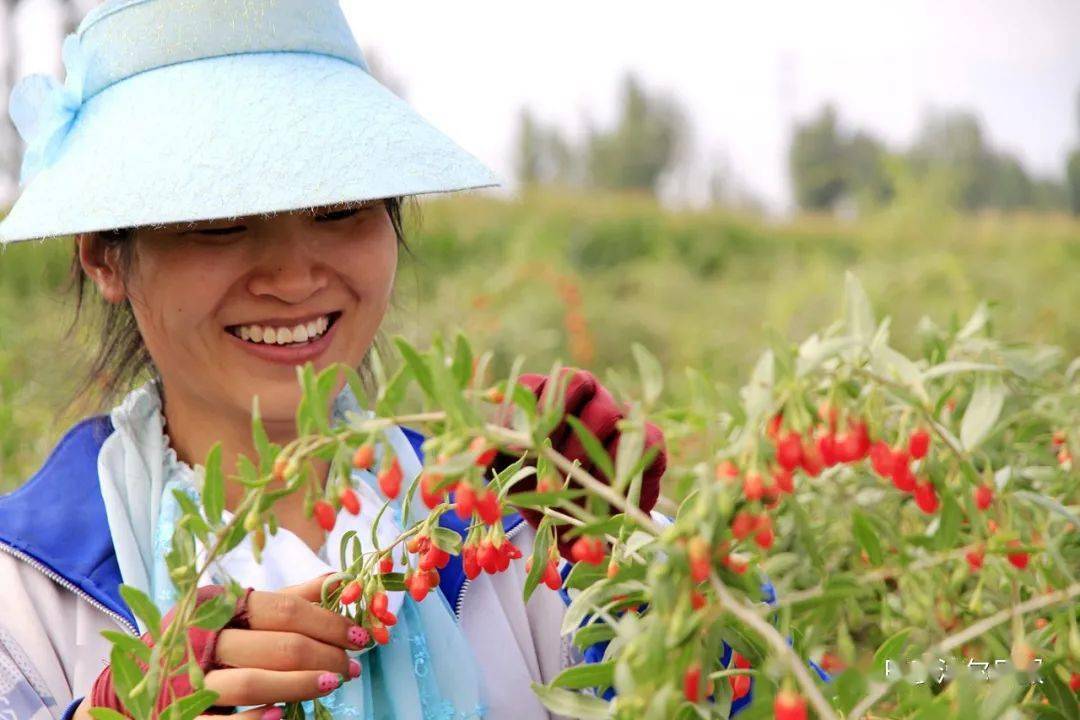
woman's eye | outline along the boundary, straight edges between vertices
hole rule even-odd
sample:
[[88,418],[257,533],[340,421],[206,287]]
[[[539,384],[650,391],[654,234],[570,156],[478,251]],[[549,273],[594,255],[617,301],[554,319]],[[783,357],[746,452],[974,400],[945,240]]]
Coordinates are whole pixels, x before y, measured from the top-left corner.
[[238,226],[233,226],[209,228],[202,229],[194,231],[195,234],[206,236],[221,236],[237,234],[245,231],[246,227],[242,225],[236,225]]
[[316,215],[315,220],[317,222],[332,222],[342,220],[355,215],[365,208],[353,207]]

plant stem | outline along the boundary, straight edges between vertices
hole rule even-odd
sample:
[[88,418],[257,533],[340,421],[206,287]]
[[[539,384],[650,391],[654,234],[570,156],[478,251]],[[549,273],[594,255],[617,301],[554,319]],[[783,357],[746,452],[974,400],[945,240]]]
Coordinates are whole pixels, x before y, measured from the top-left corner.
[[726,586],[714,572],[710,576],[710,582],[723,608],[756,632],[767,642],[789,667],[809,702],[821,720],[838,720],[837,716],[822,694],[816,683],[809,673],[804,662],[774,627],[763,619],[754,608],[749,607],[729,592]]

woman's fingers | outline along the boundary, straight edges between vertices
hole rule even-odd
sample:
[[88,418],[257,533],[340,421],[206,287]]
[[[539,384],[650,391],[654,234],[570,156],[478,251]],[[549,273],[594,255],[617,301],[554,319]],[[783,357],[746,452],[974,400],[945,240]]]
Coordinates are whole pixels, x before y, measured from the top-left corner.
[[350,660],[343,649],[314,639],[299,633],[278,631],[227,629],[220,633],[216,646],[216,659],[219,664],[235,667],[247,667],[281,671],[304,670],[321,670],[350,676]]
[[335,673],[320,671],[276,671],[253,668],[225,668],[212,671],[205,676],[205,687],[219,694],[216,704],[225,707],[297,702],[325,696],[340,686],[343,677]]
[[301,583],[286,587],[278,591],[284,593],[300,597],[310,602],[317,602],[321,600],[321,590],[324,580],[333,573],[326,573]]
[[249,597],[248,614],[248,623],[251,630],[266,630],[298,633],[341,648],[362,649],[357,641],[362,637],[359,626],[343,615],[320,607],[299,594],[253,591]]
[[[283,709],[275,706],[267,705],[259,708],[254,708],[243,712],[231,714],[234,720],[281,720],[283,717]],[[221,715],[199,715],[195,720],[220,720]]]

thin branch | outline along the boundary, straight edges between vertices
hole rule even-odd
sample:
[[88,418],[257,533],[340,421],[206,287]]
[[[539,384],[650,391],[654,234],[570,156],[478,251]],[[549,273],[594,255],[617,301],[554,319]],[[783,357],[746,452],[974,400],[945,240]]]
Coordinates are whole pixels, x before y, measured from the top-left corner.
[[723,608],[756,632],[771,646],[777,654],[789,667],[809,702],[821,720],[839,720],[837,716],[809,673],[805,663],[774,627],[762,618],[754,608],[749,607],[729,592],[723,582],[713,573],[710,577],[710,582]]

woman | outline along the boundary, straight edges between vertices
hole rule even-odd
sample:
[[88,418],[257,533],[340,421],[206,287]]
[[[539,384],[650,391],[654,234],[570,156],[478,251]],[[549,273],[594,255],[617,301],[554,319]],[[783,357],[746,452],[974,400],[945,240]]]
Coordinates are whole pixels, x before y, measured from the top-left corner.
[[[0,227],[3,242],[74,235],[77,266],[109,307],[93,374],[110,390],[124,390],[147,373],[153,378],[128,393],[110,414],[85,419],[66,434],[38,473],[0,503],[0,697],[16,718],[87,718],[90,705],[120,708],[111,684],[105,630],[142,631],[117,589],[121,581],[149,593],[164,612],[173,600],[162,560],[176,511],[171,490],[199,491],[194,466],[220,441],[226,469],[242,454],[253,457],[250,408],[256,395],[270,440],[283,444],[295,435],[296,364],[363,364],[390,302],[401,238],[401,197],[495,185],[494,175],[373,80],[335,0],[111,0],[92,11],[64,45],[66,84],[30,77],[13,94],[10,112],[27,144],[22,173],[23,194]],[[371,515],[340,513],[330,536],[303,509],[299,492],[275,505],[281,529],[267,544],[261,565],[242,544],[215,569],[255,589],[240,614],[208,646],[204,678],[221,708],[254,707],[241,717],[278,718],[274,703],[324,698],[338,717],[549,717],[529,689],[577,660],[559,632],[564,605],[556,593],[540,593],[522,603],[523,563],[465,584],[459,572],[445,572],[440,595],[423,603],[395,597],[402,619],[389,644],[357,657],[365,639],[349,621],[315,605],[322,576],[336,566],[340,533],[370,527]],[[572,380],[566,411],[578,415],[612,448],[619,412],[610,395],[585,372]],[[418,434],[396,427],[386,438],[411,479],[421,466]],[[513,514],[503,522],[525,556],[531,549],[533,528]],[[652,509],[664,465],[662,452],[648,471],[641,506]],[[367,474],[353,479],[368,509],[381,503]],[[347,388],[339,383],[334,412],[360,411]],[[580,457],[565,426],[551,436],[557,448]],[[242,488],[230,486],[225,508],[235,509]],[[650,426],[648,443],[663,443],[658,430]],[[525,378],[538,394],[545,378]]]

